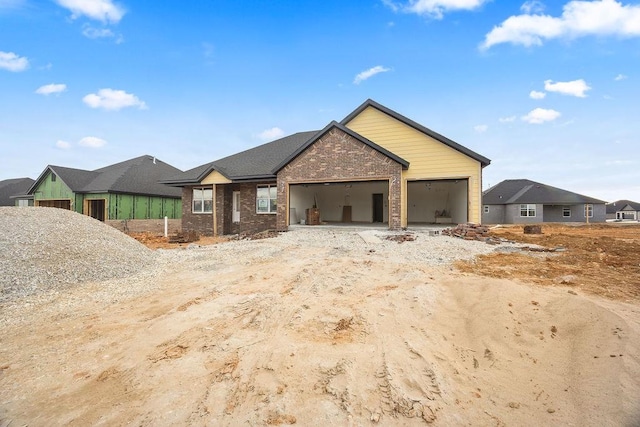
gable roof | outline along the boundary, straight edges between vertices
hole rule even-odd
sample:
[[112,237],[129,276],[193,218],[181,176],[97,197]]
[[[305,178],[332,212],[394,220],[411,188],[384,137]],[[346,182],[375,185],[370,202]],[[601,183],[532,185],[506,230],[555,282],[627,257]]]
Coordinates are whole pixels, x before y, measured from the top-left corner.
[[462,153],[481,163],[482,167],[488,166],[491,161],[487,158],[428,128],[390,109],[370,99],[368,99],[351,113],[343,119],[340,123],[345,126],[352,120],[367,108],[372,107],[384,113],[410,127]]
[[14,206],[15,204],[14,196],[24,195],[35,181],[30,178],[16,178],[14,179],[9,179],[0,181],[0,206]]
[[273,170],[283,159],[288,157],[313,136],[318,131],[308,131],[296,133],[215,161],[204,164],[164,180],[163,183],[176,186],[198,184],[214,170],[219,172],[228,179],[238,181],[245,180],[274,178]]
[[525,179],[516,179],[512,180],[505,180],[483,192],[483,204],[490,205],[495,205],[518,204],[524,203],[531,204],[554,204],[558,205],[569,204],[604,204],[604,201],[533,181]]
[[317,133],[303,144],[294,152],[289,156],[280,162],[272,171],[275,174],[298,156],[311,145],[317,141],[333,129],[338,129],[364,144],[388,157],[402,165],[404,169],[408,168],[409,164],[410,163],[357,133],[349,129],[345,126],[335,121],[333,121],[322,130]]
[[628,206],[632,209],[636,211],[640,211],[640,203],[635,202],[628,200],[618,200],[618,201],[607,203],[606,208],[606,214],[613,214],[624,209]]
[[167,177],[182,171],[149,155],[145,155],[91,171],[48,165],[28,191],[31,195],[48,174],[52,172],[72,191],[76,193],[123,193],[171,197],[181,197],[181,190],[162,184],[160,181]]

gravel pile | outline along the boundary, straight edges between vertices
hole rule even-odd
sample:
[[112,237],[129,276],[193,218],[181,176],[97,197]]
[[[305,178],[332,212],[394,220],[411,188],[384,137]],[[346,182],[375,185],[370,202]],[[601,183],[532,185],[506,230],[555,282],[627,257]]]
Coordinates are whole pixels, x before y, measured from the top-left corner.
[[271,261],[285,255],[282,267],[286,269],[288,261],[318,258],[327,262],[345,258],[417,266],[449,267],[455,260],[467,260],[479,255],[521,246],[517,244],[503,243],[497,246],[445,236],[433,236],[426,230],[408,231],[410,239],[388,240],[389,236],[403,235],[408,233],[379,230],[369,230],[364,232],[379,239],[366,239],[356,231],[346,229],[300,228],[265,239],[257,240],[239,240],[207,246],[192,244],[185,248],[153,251],[121,232],[90,217],[61,209],[0,207],[0,322],[18,322],[32,310],[70,313],[90,300],[99,304],[109,304],[141,295],[163,286],[163,278],[175,274],[181,280],[188,280],[193,271],[211,274],[211,280],[215,280],[216,273],[225,269],[235,269]]
[[156,266],[157,255],[134,239],[105,224],[90,217],[66,210],[53,208],[30,208],[0,207],[0,303],[33,294],[54,289],[59,290],[71,285],[86,282],[94,282],[129,276]]

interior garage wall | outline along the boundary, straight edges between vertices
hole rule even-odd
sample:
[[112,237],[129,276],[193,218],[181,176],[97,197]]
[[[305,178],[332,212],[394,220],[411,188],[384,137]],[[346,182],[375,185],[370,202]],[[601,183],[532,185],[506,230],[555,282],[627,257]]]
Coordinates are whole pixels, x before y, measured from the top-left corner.
[[377,181],[375,182],[363,182],[333,183],[329,185],[318,184],[300,185],[292,185],[290,189],[290,208],[295,209],[296,221],[292,217],[293,209],[290,213],[291,223],[299,223],[299,219],[304,219],[306,209],[313,207],[314,198],[317,202],[317,206],[320,212],[321,221],[336,222],[342,222],[343,206],[352,206],[352,222],[366,222],[371,223],[373,218],[373,194],[383,194],[384,205],[383,210],[383,221],[388,224],[388,207],[389,185],[388,181]]
[[448,216],[452,218],[452,223],[464,223],[468,221],[468,182],[465,178],[458,180],[445,180],[411,181],[407,183],[408,193],[408,205],[407,210],[409,223],[435,223],[436,211],[446,211]]

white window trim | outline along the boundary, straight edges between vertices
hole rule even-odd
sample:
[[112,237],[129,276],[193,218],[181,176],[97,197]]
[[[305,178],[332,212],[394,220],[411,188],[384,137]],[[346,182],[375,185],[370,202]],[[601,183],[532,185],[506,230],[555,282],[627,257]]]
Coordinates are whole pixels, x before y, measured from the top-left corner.
[[[205,199],[204,196],[204,190],[209,190],[213,191],[211,187],[193,187],[192,190],[192,201],[191,205],[193,214],[201,215],[202,214],[209,215],[213,213],[213,193],[211,199]],[[202,210],[197,212],[194,208],[196,200],[194,196],[194,191],[196,190],[200,190],[203,192],[203,196],[200,200],[202,203]],[[208,201],[206,200],[211,200],[212,211],[205,211],[204,209],[205,205],[205,201]]]
[[[273,215],[277,214],[277,191],[276,194],[276,198],[272,199],[270,195],[272,187],[277,189],[277,184],[261,184],[256,186],[256,214],[261,215]],[[267,204],[268,212],[263,212],[259,211],[259,200],[264,200],[266,199],[258,199],[258,189],[267,187],[269,196],[267,199]],[[276,201],[275,211],[271,211],[271,199]]]
[[490,213],[490,209],[489,205],[484,205],[483,208],[483,213]]
[[[537,216],[537,213],[536,204],[520,204],[519,209],[520,213],[520,217],[532,217],[532,218]],[[526,210],[527,214],[525,215],[522,214],[523,210]],[[528,214],[532,211],[533,211],[533,215]]]
[[586,219],[588,213],[589,213],[588,217],[591,218],[592,218],[594,213],[593,210],[593,204],[585,204],[584,207],[584,215]]
[[[563,218],[570,218],[572,213],[571,207],[570,206],[567,206],[563,207],[563,214],[562,212]],[[567,215],[565,215],[566,210],[567,211],[567,209],[569,214]]]

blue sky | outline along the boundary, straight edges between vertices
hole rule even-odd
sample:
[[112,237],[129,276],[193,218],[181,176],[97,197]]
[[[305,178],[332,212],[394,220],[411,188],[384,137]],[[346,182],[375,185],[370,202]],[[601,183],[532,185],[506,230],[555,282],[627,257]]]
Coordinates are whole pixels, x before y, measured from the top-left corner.
[[506,179],[526,178],[609,201],[624,199],[640,201],[640,2],[610,0],[586,1],[523,2],[475,0],[248,1],[28,0],[0,0],[0,180],[27,176],[36,178],[48,164],[85,169],[94,169],[149,153],[183,171],[294,132],[321,129],[332,120],[341,120],[368,97],[493,160],[484,171],[484,188]]

